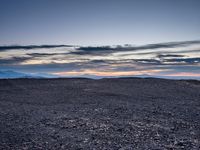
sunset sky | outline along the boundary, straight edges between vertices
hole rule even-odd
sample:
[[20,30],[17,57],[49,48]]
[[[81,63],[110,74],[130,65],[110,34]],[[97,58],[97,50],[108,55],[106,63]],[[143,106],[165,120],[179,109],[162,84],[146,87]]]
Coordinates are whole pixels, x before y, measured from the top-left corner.
[[10,70],[19,72],[40,74],[44,73],[59,76],[65,76],[69,77],[74,76],[135,76],[140,75],[163,76],[170,76],[175,77],[179,76],[200,77],[200,0],[19,0],[15,1],[11,0],[0,0],[0,62],[0,71]]

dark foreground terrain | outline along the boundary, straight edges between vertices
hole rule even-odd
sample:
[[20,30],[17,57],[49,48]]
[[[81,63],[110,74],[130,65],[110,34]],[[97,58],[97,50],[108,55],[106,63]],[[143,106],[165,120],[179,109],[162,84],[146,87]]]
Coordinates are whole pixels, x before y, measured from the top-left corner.
[[115,149],[126,150],[133,149],[172,150],[176,149],[195,150],[200,150],[200,81],[181,81],[158,79],[149,79],[125,78],[123,79],[103,79],[99,80],[85,79],[26,79],[0,80],[0,149],[14,149],[12,150],[23,149],[59,149]]

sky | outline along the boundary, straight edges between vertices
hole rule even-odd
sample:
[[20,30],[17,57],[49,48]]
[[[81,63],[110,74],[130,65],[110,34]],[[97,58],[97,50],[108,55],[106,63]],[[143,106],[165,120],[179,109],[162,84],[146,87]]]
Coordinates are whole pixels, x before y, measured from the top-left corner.
[[28,73],[45,73],[62,76],[83,76],[87,75],[104,76],[126,76],[143,75],[166,76],[181,76],[200,77],[200,0],[100,0],[15,0],[0,0],[0,70],[10,70]]

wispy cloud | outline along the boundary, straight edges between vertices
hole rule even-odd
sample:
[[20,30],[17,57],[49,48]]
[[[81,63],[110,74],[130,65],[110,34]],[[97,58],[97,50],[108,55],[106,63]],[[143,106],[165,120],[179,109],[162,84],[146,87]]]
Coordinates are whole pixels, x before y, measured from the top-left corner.
[[157,57],[160,58],[167,58],[171,57],[169,58],[173,57],[178,58],[185,57],[185,55],[181,55],[173,54],[158,54]]
[[69,47],[73,47],[70,45],[35,45],[21,46],[14,45],[12,46],[0,46],[0,51],[13,50],[21,49],[26,50],[37,49],[46,48],[50,49],[51,48]]
[[86,74],[108,76],[127,75],[151,74],[156,75],[161,75],[179,73],[184,72],[193,73],[197,74],[200,73],[200,41],[184,41],[182,42],[175,42],[152,44],[141,46],[126,45],[122,46],[111,46],[89,47],[82,47],[66,45],[51,45],[29,46],[4,46],[0,47],[0,69],[6,70],[11,70],[27,72],[46,72],[54,74],[67,75],[73,74],[80,75]]
[[93,46],[87,47],[81,47],[77,48],[78,51],[72,53],[75,54],[83,55],[86,54],[99,54],[104,55],[106,53],[120,52],[129,51],[136,51],[147,50],[149,49],[154,50],[163,48],[167,49],[168,48],[184,47],[189,46],[195,44],[200,44],[200,41],[186,41],[182,42],[171,42],[167,43],[151,44],[146,45],[142,46],[133,46],[129,45],[121,46],[112,47],[110,46],[92,47]]
[[0,58],[0,66],[3,65],[12,65],[19,64],[23,62],[31,59],[31,57],[12,57],[10,58]]

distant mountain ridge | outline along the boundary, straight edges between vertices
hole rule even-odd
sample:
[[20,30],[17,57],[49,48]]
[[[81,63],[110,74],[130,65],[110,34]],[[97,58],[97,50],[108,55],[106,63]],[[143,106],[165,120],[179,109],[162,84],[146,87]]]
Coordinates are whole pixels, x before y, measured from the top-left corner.
[[27,78],[32,77],[27,74],[23,73],[21,73],[17,72],[8,70],[9,71],[0,71],[0,77],[1,79],[8,78]]
[[55,78],[59,76],[47,74],[45,73],[31,74],[18,72],[9,70],[5,70],[7,71],[0,71],[0,79],[8,79],[23,78]]
[[26,73],[18,72],[10,70],[6,70],[4,71],[0,71],[0,79],[7,79],[24,78],[87,78],[94,79],[111,78],[135,78],[133,77],[142,78],[158,78],[171,79],[175,79],[180,80],[178,79],[195,80],[200,80],[200,77],[181,76],[156,76],[145,74],[133,76],[101,76],[86,74],[78,76],[59,76],[51,74],[45,73]]

